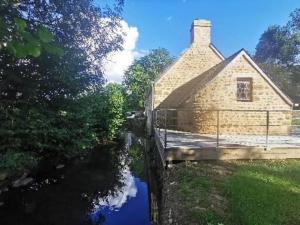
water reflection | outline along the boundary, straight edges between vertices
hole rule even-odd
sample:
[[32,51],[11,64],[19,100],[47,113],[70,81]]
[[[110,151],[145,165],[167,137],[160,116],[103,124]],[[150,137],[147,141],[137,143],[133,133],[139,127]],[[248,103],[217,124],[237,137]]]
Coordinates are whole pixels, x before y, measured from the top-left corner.
[[[137,142],[133,140],[132,134],[126,134],[126,145],[125,149],[118,146],[105,148],[102,147],[95,150],[88,160],[77,162],[72,166],[68,167],[63,173],[56,171],[50,176],[38,178],[33,187],[14,189],[3,196],[5,205],[0,208],[0,224],[11,225],[39,225],[37,224],[49,225],[150,225],[149,216],[148,188],[146,182],[140,178],[135,176],[135,173],[131,170],[134,160],[128,153],[131,146]],[[55,183],[49,182],[45,182],[46,179],[51,180],[56,179]]]
[[139,178],[134,178],[134,181],[136,189],[135,195],[130,197],[128,194],[126,200],[120,208],[111,208],[111,206],[101,206],[97,210],[90,214],[90,218],[91,224],[96,225],[96,224],[115,225],[119,224],[121,225],[125,224],[132,225],[150,225],[149,218],[149,211],[147,199],[148,198],[147,187],[146,183],[141,181]]
[[108,193],[110,194],[104,197],[99,197],[95,199],[93,199],[92,204],[92,212],[94,212],[100,208],[105,206],[109,208],[111,210],[116,210],[116,211],[120,209],[124,203],[126,203],[128,199],[132,197],[136,197],[137,191],[137,189],[134,178],[128,168],[127,168],[122,172],[122,177],[123,177],[121,182],[124,186],[120,189],[115,192],[117,193]]
[[141,160],[141,157],[135,158],[133,157],[138,154],[131,155],[130,152],[133,147],[135,152],[138,144],[139,144],[138,152],[143,153],[141,140],[135,138],[135,136],[129,132],[125,136],[125,154],[120,155],[120,160],[124,166],[121,172],[122,176],[120,183],[123,184],[122,188],[113,193],[108,194],[107,196],[93,199],[92,204],[92,209],[90,213],[89,222],[94,225],[103,225],[101,224],[110,225],[122,224],[135,225],[150,225],[149,218],[148,188],[146,182],[141,180],[141,179],[133,176],[131,171],[130,166],[136,163],[137,160]]

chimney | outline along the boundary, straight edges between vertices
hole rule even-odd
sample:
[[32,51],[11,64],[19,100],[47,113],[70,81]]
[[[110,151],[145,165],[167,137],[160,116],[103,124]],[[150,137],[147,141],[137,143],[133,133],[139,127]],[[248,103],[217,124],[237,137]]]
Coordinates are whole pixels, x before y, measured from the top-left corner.
[[211,23],[209,20],[197,19],[198,20],[194,20],[191,29],[191,43],[200,44],[198,45],[208,46],[211,42]]

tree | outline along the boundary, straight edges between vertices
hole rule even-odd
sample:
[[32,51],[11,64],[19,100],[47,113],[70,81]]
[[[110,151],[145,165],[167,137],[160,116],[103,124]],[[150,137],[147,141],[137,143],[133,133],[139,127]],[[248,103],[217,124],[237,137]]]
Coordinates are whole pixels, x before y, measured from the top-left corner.
[[125,73],[123,83],[126,88],[127,92],[127,104],[129,109],[136,110],[140,109],[144,107],[145,98],[151,87],[151,82],[155,80],[171,63],[173,63],[174,59],[166,49],[162,48],[151,50],[149,54],[135,61],[129,68]]
[[[91,0],[54,0],[50,1],[14,0],[7,0],[0,3],[1,18],[0,23],[0,121],[0,160],[2,155],[30,154],[37,158],[49,156],[68,157],[91,148],[102,139],[110,138],[116,135],[106,132],[98,133],[97,126],[105,115],[96,117],[95,110],[99,108],[99,104],[109,104],[104,100],[106,95],[103,87],[104,81],[102,69],[104,60],[109,53],[121,49],[122,41],[122,36],[119,32],[123,0],[116,0],[112,8],[104,8],[96,7]],[[85,102],[88,98],[93,104],[88,109]],[[109,110],[100,112],[108,114]],[[101,101],[95,101],[103,97]]]
[[285,26],[277,26],[279,25],[270,26],[261,36],[259,42],[256,47],[256,52],[254,57],[257,62],[261,64],[261,65],[268,74],[271,75],[275,83],[282,89],[296,102],[300,101],[300,68],[299,64],[300,56],[300,9],[296,9],[291,13],[290,18],[291,18]]
[[259,61],[259,62],[280,64],[288,66],[294,64],[297,59],[297,55],[299,54],[299,50],[297,46],[297,40],[296,35],[291,33],[288,27],[270,26],[262,35],[256,48],[255,59]]

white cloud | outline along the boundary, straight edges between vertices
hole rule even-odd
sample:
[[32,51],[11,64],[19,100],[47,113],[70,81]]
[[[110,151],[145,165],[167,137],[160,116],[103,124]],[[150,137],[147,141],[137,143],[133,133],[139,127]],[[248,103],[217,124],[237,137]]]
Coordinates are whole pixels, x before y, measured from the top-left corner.
[[116,192],[117,193],[110,194],[103,198],[94,199],[92,203],[93,207],[91,211],[93,213],[105,206],[109,207],[112,210],[117,210],[121,208],[127,201],[128,199],[136,197],[137,193],[137,188],[134,177],[130,171],[128,166],[126,166],[122,171],[122,178],[121,183],[125,184],[124,185],[121,189]]
[[121,20],[121,32],[124,33],[124,37],[123,50],[116,52],[114,52],[109,55],[107,60],[104,66],[105,74],[106,79],[110,82],[121,82],[123,77],[124,73],[128,68],[134,61],[134,59],[138,58],[142,56],[147,52],[143,51],[139,51],[136,49],[136,45],[138,40],[139,35],[138,28],[129,26],[127,22],[123,20],[122,22]]

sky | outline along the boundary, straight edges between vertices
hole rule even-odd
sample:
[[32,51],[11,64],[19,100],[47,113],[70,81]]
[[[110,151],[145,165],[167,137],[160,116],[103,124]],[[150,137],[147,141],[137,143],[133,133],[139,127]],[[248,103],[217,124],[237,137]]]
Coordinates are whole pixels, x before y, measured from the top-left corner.
[[[124,12],[123,13],[124,23],[123,25],[125,32],[129,34],[125,37],[126,53],[120,56],[121,53],[115,53],[112,57],[112,63],[108,66],[107,73],[107,77],[109,81],[121,82],[124,71],[125,71],[135,58],[145,55],[149,50],[161,47],[168,49],[173,56],[178,57],[190,45],[190,27],[194,19],[206,19],[212,21],[212,42],[221,52],[226,58],[242,48],[253,54],[255,53],[255,47],[258,42],[261,35],[270,25],[284,25],[289,19],[290,13],[295,9],[300,7],[300,0],[125,0]],[[96,0],[99,4],[100,0]],[[114,71],[111,73],[112,67]]]

